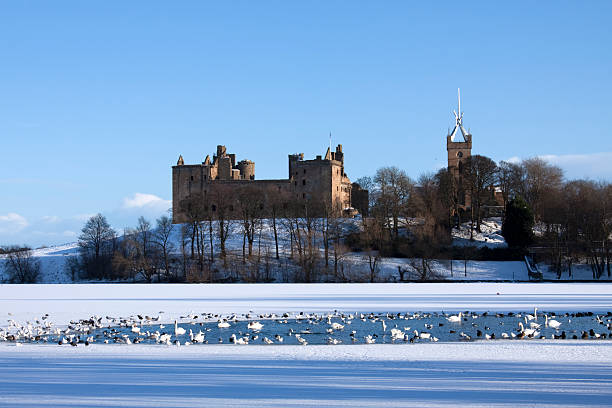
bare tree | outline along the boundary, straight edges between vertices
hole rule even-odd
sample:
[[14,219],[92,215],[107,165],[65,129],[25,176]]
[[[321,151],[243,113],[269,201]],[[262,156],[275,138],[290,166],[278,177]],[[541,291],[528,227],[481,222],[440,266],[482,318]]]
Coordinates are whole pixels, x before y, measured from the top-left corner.
[[369,281],[372,283],[376,281],[378,274],[381,257],[381,249],[384,239],[384,226],[383,221],[379,218],[369,218],[362,221],[362,238],[363,252],[367,261],[369,269]]
[[482,217],[481,209],[483,204],[492,199],[494,192],[493,187],[496,180],[497,172],[497,167],[494,161],[487,157],[479,155],[475,155],[466,159],[465,164],[465,180],[468,184],[471,200],[471,229],[470,238],[473,239],[474,221],[476,221],[476,231],[481,232],[480,228]]
[[163,263],[163,266],[166,276],[169,277],[171,273],[171,255],[174,250],[174,245],[171,239],[171,235],[174,228],[171,218],[166,215],[163,215],[156,220],[156,227],[153,238],[160,250]]
[[264,198],[258,190],[254,189],[245,189],[238,198],[238,203],[240,208],[242,228],[243,228],[243,263],[245,256],[245,241],[248,241],[248,255],[250,259],[253,254],[253,246],[258,226],[261,224],[261,218],[264,207]]
[[329,265],[329,253],[330,245],[332,238],[333,230],[337,223],[337,220],[341,212],[341,209],[339,203],[334,203],[329,200],[325,200],[323,207],[323,217],[321,221],[321,237],[324,248],[324,252],[325,268],[327,269]]
[[[201,275],[205,267],[206,247],[209,251],[208,265],[206,268],[210,269],[214,261],[214,247],[215,225],[219,206],[212,196],[211,198],[209,194],[196,194],[180,203],[181,208],[187,219],[189,226],[190,238],[189,242],[191,250],[191,258],[197,260],[197,267]],[[223,194],[216,194],[220,197],[219,201],[224,202]],[[225,209],[221,207],[222,219],[225,213]],[[206,231],[208,235],[208,243],[207,245]],[[226,242],[223,241],[223,248]],[[224,222],[221,223],[225,226]]]
[[187,276],[188,262],[188,255],[187,248],[189,244],[189,237],[191,236],[190,229],[190,224],[182,224],[180,227],[180,240],[181,260],[181,264],[182,278],[186,280]]
[[279,212],[279,208],[281,205],[281,201],[275,198],[271,198],[269,203],[270,207],[270,212],[272,223],[273,233],[275,244],[275,257],[278,261],[279,257],[279,246],[278,237],[277,220]]
[[[441,169],[435,176],[438,187],[438,198],[446,212],[448,218],[447,223],[449,227],[456,226],[458,229],[461,224],[461,214],[459,206],[460,202],[459,197],[459,192],[457,180],[451,171],[447,169]],[[453,222],[453,216],[456,216],[456,222]]]
[[407,207],[414,190],[414,183],[407,175],[404,171],[396,167],[385,167],[378,169],[374,178],[375,188],[372,195],[375,202],[373,213],[376,212],[385,219],[385,224],[392,232],[393,238],[397,238],[399,234],[399,221],[400,217],[405,216]]
[[135,231],[128,228],[126,228],[123,234],[123,238],[120,242],[117,249],[114,254],[112,262],[114,271],[119,277],[135,281],[138,275],[142,272],[140,260],[140,254],[139,243]]
[[223,260],[225,265],[227,253],[226,248],[226,243],[231,234],[231,229],[233,222],[231,212],[234,211],[233,205],[229,201],[229,197],[231,197],[227,192],[217,188],[215,196],[211,200],[211,213],[213,218],[216,222],[216,231],[219,239],[220,255]]
[[522,161],[522,166],[524,169],[524,176],[522,190],[522,195],[533,210],[537,221],[540,221],[542,217],[542,208],[549,192],[561,189],[563,182],[563,171],[558,167],[550,164],[539,158],[533,158]]
[[134,231],[134,237],[138,246],[138,261],[140,269],[149,282],[157,271],[159,283],[161,280],[160,272],[156,267],[154,256],[153,238],[153,234],[151,230],[151,223],[143,217],[139,217],[137,225]]
[[38,281],[40,273],[40,262],[35,258],[33,256],[31,249],[26,247],[13,246],[5,249],[6,254],[4,267],[11,283],[35,283]]
[[88,277],[100,279],[110,277],[112,271],[111,266],[111,262],[116,243],[116,234],[103,215],[97,214],[88,220],[82,230],[78,241],[80,250],[81,264],[83,269]]

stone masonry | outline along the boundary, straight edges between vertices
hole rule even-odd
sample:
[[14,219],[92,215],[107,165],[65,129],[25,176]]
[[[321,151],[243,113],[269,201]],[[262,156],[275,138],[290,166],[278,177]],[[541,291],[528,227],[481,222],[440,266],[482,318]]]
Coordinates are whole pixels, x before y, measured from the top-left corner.
[[[181,155],[178,160],[177,165],[172,167],[173,211],[173,223],[186,223],[194,216],[187,213],[187,203],[194,200],[200,203],[213,216],[223,210],[223,216],[229,219],[240,219],[242,215],[241,209],[246,205],[257,205],[261,217],[269,217],[274,210],[278,217],[291,209],[300,208],[309,208],[311,216],[321,216],[327,211],[332,211],[335,215],[346,216],[354,215],[357,211],[367,215],[367,191],[360,188],[354,188],[344,170],[344,154],[339,144],[333,152],[329,148],[324,157],[318,156],[312,160],[304,160],[304,153],[288,155],[288,179],[264,180],[255,180],[255,163],[246,159],[237,163],[235,154],[228,154],[225,146],[219,145],[212,161],[208,155],[201,164],[185,164]],[[352,196],[353,189],[357,195]]]

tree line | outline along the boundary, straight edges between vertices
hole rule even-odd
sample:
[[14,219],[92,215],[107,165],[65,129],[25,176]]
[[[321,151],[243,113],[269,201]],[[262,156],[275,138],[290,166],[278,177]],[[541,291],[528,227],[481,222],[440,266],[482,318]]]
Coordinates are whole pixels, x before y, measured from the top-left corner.
[[[562,169],[539,158],[531,158],[516,163],[503,161],[498,164],[486,156],[475,155],[463,160],[457,172],[453,169],[441,169],[437,173],[425,174],[414,180],[398,167],[385,167],[378,170],[374,176],[362,178],[357,182],[370,191],[370,218],[364,232],[371,237],[369,244],[385,256],[399,256],[419,259],[420,265],[417,269],[421,277],[436,277],[428,265],[428,259],[462,256],[474,257],[474,249],[464,249],[464,254],[450,248],[452,228],[468,220],[471,240],[475,231],[480,232],[483,217],[499,211],[504,223],[503,233],[515,258],[527,253],[525,247],[532,245],[561,277],[561,272],[566,269],[571,277],[573,263],[587,262],[593,272],[593,278],[598,279],[605,272],[610,276],[612,219],[612,184],[587,180],[565,180]],[[379,234],[368,233],[368,229],[379,229]],[[471,205],[464,205],[469,198]]]
[[[399,267],[395,278],[401,280],[422,280],[439,279],[431,263],[435,259],[520,259],[527,246],[538,247],[539,252],[560,276],[566,269],[571,276],[573,264],[586,262],[592,267],[594,279],[610,273],[610,238],[612,222],[612,188],[610,183],[585,180],[565,180],[561,169],[538,158],[528,159],[518,163],[502,162],[498,164],[488,157],[475,155],[464,160],[458,170],[446,169],[412,178],[398,167],[382,167],[373,176],[361,178],[356,182],[369,191],[369,215],[355,222],[341,216],[342,210],[336,203],[311,201],[287,202],[266,196],[256,189],[243,191],[237,198],[220,192],[209,197],[196,195],[180,203],[187,222],[174,225],[170,216],[164,215],[152,222],[140,216],[135,227],[123,229],[121,236],[113,229],[103,215],[97,214],[86,221],[79,237],[79,256],[68,258],[66,267],[73,280],[84,279],[173,282],[265,282],[275,280],[290,282],[374,282],[390,278],[379,275],[383,257],[410,258],[405,267]],[[451,230],[469,221],[470,236],[481,229],[482,219],[496,210],[505,217],[502,231],[511,249],[497,251],[453,246]],[[35,282],[40,272],[40,265],[32,257],[30,248],[5,248],[5,267],[12,282]],[[361,261],[360,267],[346,259],[348,252]],[[241,242],[240,246],[227,247],[230,240]]]

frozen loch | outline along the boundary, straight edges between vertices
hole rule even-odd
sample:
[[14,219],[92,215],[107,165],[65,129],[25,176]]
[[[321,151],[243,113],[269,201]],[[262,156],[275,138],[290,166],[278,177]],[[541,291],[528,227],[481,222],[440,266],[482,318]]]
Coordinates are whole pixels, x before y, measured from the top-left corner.
[[[80,406],[339,406],[609,406],[612,398],[612,350],[608,328],[612,291],[606,285],[578,284],[467,283],[463,284],[284,285],[0,285],[3,332],[24,332],[42,327],[62,332],[46,341],[0,341],[0,405],[49,407]],[[78,320],[99,316],[101,326],[83,334]],[[169,343],[147,339],[134,344],[135,339],[158,331],[170,334]],[[57,345],[58,338],[75,339],[93,337],[93,342]],[[111,338],[129,338],[131,343],[104,341],[103,331],[115,331]],[[517,340],[522,328],[523,332],[535,329],[539,335]],[[592,328],[601,336],[582,340],[582,334]],[[248,335],[248,345],[228,342],[233,333],[237,341]],[[369,335],[376,340],[370,344],[364,339]],[[295,334],[309,343],[302,346]]]

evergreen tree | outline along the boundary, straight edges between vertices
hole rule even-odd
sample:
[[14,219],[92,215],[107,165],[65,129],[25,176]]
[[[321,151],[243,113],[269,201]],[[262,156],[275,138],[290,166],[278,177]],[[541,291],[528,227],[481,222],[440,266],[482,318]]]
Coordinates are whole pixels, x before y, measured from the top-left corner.
[[508,202],[505,217],[502,226],[502,233],[509,247],[525,248],[533,242],[534,238],[533,230],[534,222],[533,212],[526,202],[521,197],[517,197]]

